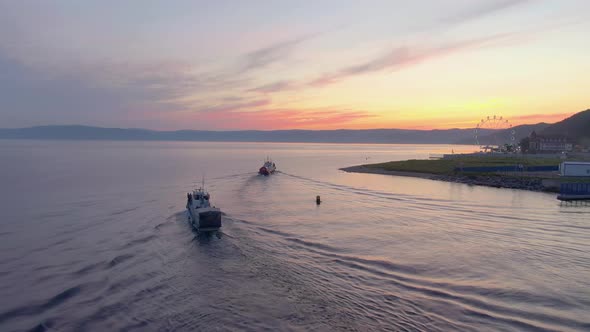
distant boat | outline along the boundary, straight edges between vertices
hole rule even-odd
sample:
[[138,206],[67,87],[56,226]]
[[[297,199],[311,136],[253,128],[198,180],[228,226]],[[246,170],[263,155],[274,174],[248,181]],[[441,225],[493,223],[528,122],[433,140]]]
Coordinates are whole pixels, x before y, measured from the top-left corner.
[[221,226],[221,216],[222,214],[220,209],[210,205],[210,195],[204,188],[204,181],[203,186],[187,194],[187,202],[186,206],[189,217],[189,222],[197,231],[202,232],[217,231]]
[[274,162],[273,163],[268,157],[264,164],[259,170],[259,174],[267,176],[275,172],[276,168],[276,166]]

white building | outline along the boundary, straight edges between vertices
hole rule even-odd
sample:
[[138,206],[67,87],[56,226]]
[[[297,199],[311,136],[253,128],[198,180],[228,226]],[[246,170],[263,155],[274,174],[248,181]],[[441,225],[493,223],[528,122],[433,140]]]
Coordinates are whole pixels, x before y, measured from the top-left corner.
[[562,176],[587,177],[590,177],[590,162],[565,161],[561,163],[559,169],[561,177]]

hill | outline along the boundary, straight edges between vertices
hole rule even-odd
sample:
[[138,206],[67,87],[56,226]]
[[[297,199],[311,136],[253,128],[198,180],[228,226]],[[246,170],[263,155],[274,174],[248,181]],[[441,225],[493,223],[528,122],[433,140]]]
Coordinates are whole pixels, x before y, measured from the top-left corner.
[[[528,137],[533,130],[539,132],[550,126],[550,124],[544,123],[539,123],[535,124],[529,124],[516,126],[509,129],[500,130],[492,134],[491,132],[487,135],[482,135],[477,139],[481,145],[492,145],[496,144],[498,140],[502,142],[508,143],[512,137],[511,131],[514,130],[515,143],[518,143],[523,137]],[[474,131],[472,137],[456,142],[462,144],[475,144]]]
[[239,141],[262,142],[306,142],[329,143],[402,143],[425,144],[431,143],[450,144],[474,144],[473,129],[421,130],[389,129],[354,130],[287,130],[265,131],[205,131],[191,130],[169,131],[157,131],[141,129],[107,128],[74,125],[70,126],[45,126],[17,129],[0,129],[0,139],[56,139],[79,140],[136,140],[189,141]]
[[[237,141],[260,142],[299,142],[332,143],[387,143],[430,144],[461,144],[472,145],[476,143],[474,129],[417,130],[397,129],[337,130],[279,130],[267,131],[255,130],[233,131],[211,131],[193,130],[161,131],[127,128],[107,128],[77,125],[66,125],[62,126],[43,126],[15,129],[0,129],[0,139],[53,139],[76,140],[139,140],[162,141],[211,141],[226,142]],[[554,124],[541,123],[516,126],[510,129],[494,131],[488,130],[480,131],[478,139],[480,144],[494,144],[499,141],[509,142],[512,129],[515,133],[514,137],[516,142],[529,135],[533,130],[543,135],[566,135],[577,141],[587,144],[590,140],[590,109],[576,114],[569,118]]]
[[581,143],[590,141],[590,109],[577,113],[570,117],[561,121],[551,125],[539,132],[542,135],[563,135]]

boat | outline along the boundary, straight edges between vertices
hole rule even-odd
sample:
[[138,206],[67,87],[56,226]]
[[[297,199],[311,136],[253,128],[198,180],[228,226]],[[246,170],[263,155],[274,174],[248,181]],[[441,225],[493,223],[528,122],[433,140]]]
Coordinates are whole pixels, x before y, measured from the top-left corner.
[[221,226],[221,217],[222,213],[220,209],[210,205],[211,196],[204,188],[204,181],[203,186],[191,192],[187,193],[187,202],[186,206],[188,213],[189,223],[199,232],[206,232],[217,231]]
[[267,158],[264,163],[264,164],[259,170],[259,174],[267,176],[275,172],[276,168],[276,167],[275,163],[271,160]]

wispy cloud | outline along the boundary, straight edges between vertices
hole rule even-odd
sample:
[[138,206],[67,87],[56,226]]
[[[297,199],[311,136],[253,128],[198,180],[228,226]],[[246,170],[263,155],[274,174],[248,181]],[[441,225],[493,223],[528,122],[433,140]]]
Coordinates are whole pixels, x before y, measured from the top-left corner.
[[282,41],[266,47],[247,53],[240,61],[240,72],[246,72],[265,68],[275,63],[286,60],[296,46],[304,42],[317,36],[319,34],[309,34]]
[[[317,78],[310,81],[306,84],[315,87],[328,85],[353,76],[385,70],[394,70],[420,63],[427,60],[457,52],[483,46],[488,46],[495,42],[505,40],[516,35],[515,33],[494,34],[495,35],[456,42],[452,42],[437,46],[426,46],[398,47],[393,49],[387,53],[365,62],[356,65],[352,65],[331,73],[326,73]],[[443,23],[454,25],[481,18],[492,14],[501,12],[531,1],[532,0],[495,0],[491,1],[479,2],[466,10],[442,19]],[[448,25],[445,29],[449,29]]]
[[350,77],[387,70],[394,70],[413,65],[432,59],[465,50],[486,46],[490,46],[506,40],[513,36],[513,34],[497,34],[495,35],[480,38],[448,43],[439,46],[421,47],[398,47],[383,55],[359,64],[346,67],[334,72],[324,74],[319,77],[307,83],[311,86],[323,86],[335,83]]
[[105,63],[93,65],[69,64],[69,66],[49,66],[39,67],[25,63],[0,51],[0,108],[5,115],[21,118],[30,118],[32,123],[92,123],[103,124],[115,117],[119,117],[129,111],[136,109],[159,111],[181,109],[185,106],[178,99],[193,91],[202,90],[206,83],[189,73],[187,69],[176,63],[163,63],[146,65],[114,64]]
[[[88,5],[85,16],[69,4],[54,5],[56,11],[46,20],[46,11],[39,17],[32,5],[0,4],[0,125],[20,126],[47,123],[84,123],[102,125],[126,125],[141,126],[149,120],[155,129],[166,123],[187,128],[203,124],[209,128],[330,128],[369,123],[372,114],[345,107],[313,108],[314,104],[339,103],[343,100],[338,93],[316,93],[316,89],[364,75],[393,72],[443,57],[482,48],[502,46],[536,37],[549,28],[541,25],[563,26],[558,20],[547,20],[546,10],[541,10],[536,21],[529,20],[536,13],[527,13],[522,22],[505,21],[512,26],[500,27],[520,32],[484,36],[489,26],[468,28],[463,24],[507,14],[536,1],[530,0],[480,0],[455,2],[439,7],[441,14],[419,4],[409,4],[407,10],[417,16],[423,15],[425,20],[412,20],[409,29],[401,27],[407,22],[399,17],[408,13],[388,10],[385,20],[374,14],[396,5],[379,6],[340,17],[340,13],[319,22],[302,17],[304,25],[319,30],[310,34],[295,34],[244,54],[240,46],[295,29],[289,21],[266,22],[263,15],[257,17],[263,24],[250,26],[247,35],[242,32],[243,24],[230,24],[219,34],[208,20],[168,18],[179,25],[158,24],[145,29],[135,23],[142,13],[131,5],[111,31],[102,29],[103,18]],[[372,46],[396,41],[389,38],[401,38],[408,41],[358,62],[347,60],[356,55],[355,45]],[[331,36],[327,27],[337,21],[355,21],[366,17],[377,20]],[[535,114],[514,118],[515,122],[551,118],[559,121],[562,114]],[[308,9],[311,17],[334,12],[330,6],[313,6]],[[548,47],[572,46],[570,55],[584,45],[565,44],[566,40],[555,38],[559,43],[542,44]],[[154,44],[163,35],[170,36],[170,45]],[[331,60],[326,57],[335,53],[334,66],[317,68]],[[314,61],[314,65],[303,68],[297,60]],[[462,98],[474,91],[458,91],[456,98]],[[416,32],[416,25],[429,26],[427,33],[423,30]],[[360,87],[358,100],[364,93],[371,87]],[[257,5],[247,4],[257,16]],[[568,60],[565,52],[555,62]],[[529,54],[551,56],[528,49]],[[314,43],[318,36],[322,38],[322,43]],[[278,4],[275,10],[282,10],[284,6]],[[389,23],[399,21],[400,27]],[[299,104],[310,108],[298,109]],[[583,28],[576,31],[583,36]],[[425,82],[425,88],[434,88]],[[185,60],[176,62],[169,58]]]
[[184,112],[178,115],[190,121],[192,117],[198,118],[200,124],[205,126],[223,129],[241,129],[245,128],[266,130],[271,129],[332,128],[333,129],[344,127],[359,120],[372,118],[376,115],[367,112],[348,109],[336,108],[317,108],[307,109],[285,108],[273,108],[269,108],[256,111],[252,111],[245,109],[220,109],[215,112]]
[[214,113],[233,112],[245,110],[248,111],[259,111],[262,107],[267,106],[271,103],[270,99],[258,99],[256,100],[245,101],[235,102],[221,102],[213,105],[205,106],[196,106],[190,107],[195,111],[202,113]]
[[495,0],[491,1],[473,1],[474,5],[465,10],[453,15],[442,18],[442,23],[458,24],[477,19],[496,13],[504,11],[525,3],[530,2],[530,0]]
[[511,117],[510,121],[517,124],[524,123],[529,123],[530,121],[539,122],[544,122],[551,123],[558,122],[572,116],[576,112],[568,112],[566,113],[545,113],[529,114]]
[[[158,62],[136,63],[100,61],[89,63],[51,63],[40,61],[30,63],[8,53],[0,46],[0,109],[7,118],[30,118],[30,122],[16,122],[21,126],[39,123],[85,123],[106,124],[114,119],[129,118],[123,114],[134,114],[137,121],[142,113],[152,116],[156,113],[164,115],[187,111],[207,113],[219,113],[243,111],[257,111],[270,105],[270,99],[254,99],[241,95],[244,87],[249,87],[249,76],[245,71],[234,76],[222,71],[195,73],[189,64],[182,62]],[[279,43],[250,53],[245,56],[246,69],[251,70],[264,67],[281,60],[288,56],[294,46],[316,35],[306,35]]]
[[271,93],[284,91],[287,90],[291,90],[296,88],[296,84],[294,81],[288,80],[280,80],[282,81],[278,81],[260,86],[248,90],[246,91],[250,92]]

